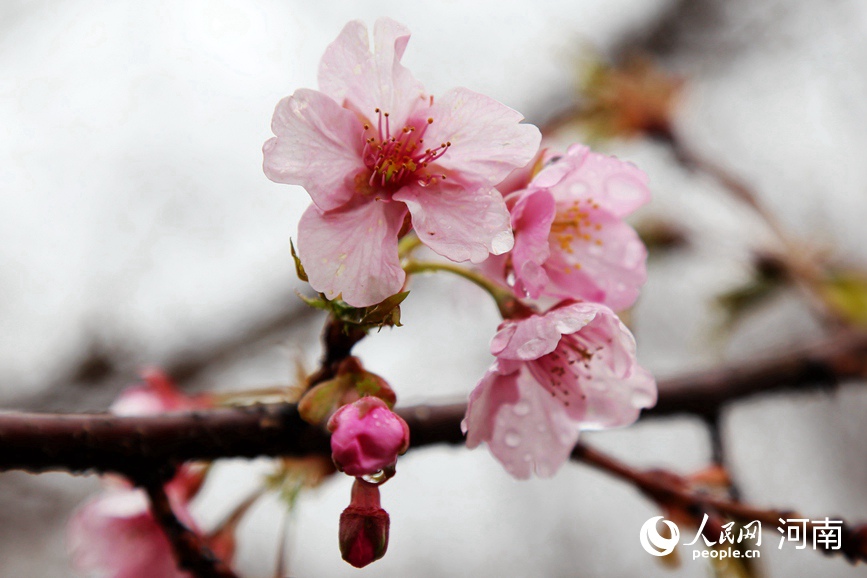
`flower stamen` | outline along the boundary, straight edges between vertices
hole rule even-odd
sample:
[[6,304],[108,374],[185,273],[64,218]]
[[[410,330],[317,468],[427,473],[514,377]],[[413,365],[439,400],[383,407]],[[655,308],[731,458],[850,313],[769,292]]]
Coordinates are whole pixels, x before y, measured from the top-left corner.
[[390,114],[376,107],[377,123],[377,135],[367,136],[372,126],[365,122],[363,132],[364,144],[362,155],[366,165],[371,171],[367,185],[383,187],[398,187],[403,185],[414,176],[418,178],[419,183],[425,185],[437,178],[445,179],[445,175],[429,176],[424,170],[431,163],[442,157],[451,145],[450,140],[435,148],[422,148],[424,144],[423,136],[427,129],[434,121],[430,116],[420,128],[409,124],[393,134],[390,125]]

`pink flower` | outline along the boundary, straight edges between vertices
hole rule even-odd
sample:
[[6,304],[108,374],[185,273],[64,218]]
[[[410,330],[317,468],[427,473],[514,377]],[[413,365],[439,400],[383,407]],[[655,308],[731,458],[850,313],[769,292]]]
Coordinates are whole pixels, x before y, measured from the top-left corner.
[[109,411],[117,415],[135,416],[154,415],[175,411],[186,411],[211,406],[210,402],[205,396],[193,397],[188,396],[178,390],[170,378],[160,370],[151,369],[142,372],[142,384],[129,387],[124,390],[113,403]]
[[314,203],[300,219],[297,247],[311,285],[331,299],[339,296],[350,305],[361,307],[377,303],[401,290],[406,276],[398,260],[397,241],[412,224],[422,242],[441,255],[455,261],[482,262],[490,253],[501,254],[511,249],[513,243],[507,208],[494,185],[530,160],[542,139],[536,126],[521,124],[522,115],[490,98],[463,88],[452,89],[435,102],[400,61],[409,39],[409,30],[388,18],[378,19],[374,28],[374,49],[371,53],[366,26],[357,20],[349,23],[324,53],[319,70],[320,91],[301,89],[278,103],[271,125],[275,136],[264,144],[264,172],[273,181],[304,186]]
[[377,397],[366,396],[353,403],[342,407],[329,420],[327,426],[332,433],[331,440],[332,456],[335,463],[340,470],[351,476],[360,476],[373,475],[394,465],[398,456],[406,451],[409,445],[409,430],[405,421],[389,409],[386,403]]
[[[67,529],[67,544],[75,568],[82,573],[95,573],[115,578],[190,578],[190,574],[177,569],[175,558],[170,544],[150,511],[148,498],[143,490],[131,487],[124,479],[106,476],[106,490],[79,507],[70,520]],[[189,410],[210,405],[206,397],[191,398],[178,391],[168,376],[157,370],[149,370],[143,373],[144,383],[124,390],[109,409],[113,414],[131,416],[155,415],[167,412]],[[183,465],[165,489],[175,515],[190,529],[199,531],[188,510],[187,504],[196,495],[204,480],[204,469],[192,465]]]
[[586,302],[558,306],[542,315],[533,315],[525,319],[505,321],[492,341],[491,351],[498,358],[471,393],[466,417],[462,424],[470,449],[485,441],[494,455],[516,478],[528,478],[533,471],[541,477],[551,476],[568,458],[581,430],[609,428],[631,424],[637,419],[641,408],[651,407],[656,402],[656,387],[654,378],[636,362],[634,337],[607,306]]
[[511,211],[511,223],[516,238],[513,252],[486,265],[486,270],[511,281],[518,291],[534,299],[546,296],[558,299],[582,299],[602,303],[617,310],[628,308],[637,298],[640,287],[646,279],[646,249],[635,231],[622,220],[650,199],[646,175],[632,164],[590,150],[583,145],[573,145],[565,156],[552,161],[534,177],[526,189],[517,192],[507,198]]
[[[79,572],[115,578],[189,578],[191,574],[179,570],[170,543],[150,512],[148,498],[142,489],[116,488],[103,492],[80,507],[70,520],[67,529],[67,545],[71,554],[73,567]],[[185,489],[173,482],[166,490],[175,513],[190,529],[196,527],[187,509],[184,497]]]

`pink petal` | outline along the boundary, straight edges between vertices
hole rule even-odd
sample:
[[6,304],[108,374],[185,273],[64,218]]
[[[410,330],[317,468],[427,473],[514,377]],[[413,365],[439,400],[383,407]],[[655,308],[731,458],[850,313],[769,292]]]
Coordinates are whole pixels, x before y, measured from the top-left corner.
[[[646,248],[636,232],[627,224],[615,216],[602,209],[586,208],[587,224],[574,231],[567,229],[552,233],[550,246],[551,256],[544,265],[550,282],[544,291],[548,295],[560,298],[580,298],[602,303],[616,310],[623,310],[633,305],[646,278]],[[586,230],[590,239],[585,239],[580,236]]]
[[314,206],[309,207],[300,220],[298,232],[298,250],[311,286],[331,299],[339,297],[352,306],[361,307],[376,304],[401,290],[406,276],[400,264],[397,251],[398,235],[406,214],[406,207],[400,203],[392,203],[375,199],[365,200],[324,213]]
[[534,472],[541,477],[551,477],[567,459],[578,438],[579,428],[569,418],[561,405],[525,371],[505,377],[489,370],[471,394],[464,426],[467,433],[468,447],[474,447],[485,441],[493,455],[499,460],[510,474],[520,479],[529,478]]
[[502,405],[516,403],[519,398],[516,380],[517,374],[505,375],[499,370],[498,363],[496,362],[485,374],[470,394],[466,415],[461,424],[462,431],[467,435],[467,446],[473,449],[485,441],[492,439],[494,432],[496,415]]
[[497,184],[496,188],[506,197],[511,193],[522,190],[528,187],[534,176],[539,173],[548,162],[557,155],[550,148],[541,148],[525,166],[513,170],[504,180]]
[[402,127],[413,110],[426,102],[423,87],[400,62],[410,36],[409,30],[402,25],[388,18],[380,18],[374,25],[374,53],[370,52],[367,28],[361,21],[353,21],[346,25],[338,37],[326,50],[320,63],[319,76],[319,87],[337,102],[354,110],[369,120],[376,120],[376,107],[389,114],[393,126]]
[[521,195],[511,212],[511,221],[515,236],[515,246],[511,253],[517,289],[534,299],[538,298],[548,282],[548,276],[543,267],[550,254],[548,242],[549,235],[556,210],[553,196],[545,189],[528,191]]
[[477,264],[476,269],[482,274],[493,280],[500,281],[505,288],[505,281],[507,273],[507,266],[509,265],[510,255],[508,253],[499,255],[492,255],[482,262]]
[[[564,335],[555,351],[527,364],[530,372],[552,399],[562,405],[564,411],[584,429],[595,429],[615,427],[631,424],[637,419],[641,408],[653,406],[656,399],[656,387],[654,377],[637,363],[634,339],[629,331],[608,307],[595,305],[596,313],[594,319],[578,330]],[[580,303],[555,310],[561,324],[571,316],[572,322],[580,322],[586,314],[589,303]]]
[[137,416],[154,415],[169,412],[196,409],[206,405],[199,400],[187,396],[177,389],[171,378],[160,370],[153,369],[142,372],[143,384],[125,388],[111,406],[108,411],[117,415]]
[[361,123],[354,113],[341,107],[325,94],[313,90],[301,89],[278,103],[272,121],[272,130],[277,136],[267,141],[263,147],[264,159],[264,171],[267,177],[276,182],[303,186],[320,209],[327,210],[338,208],[352,198],[355,193],[354,177],[365,168],[361,157],[363,141]]
[[189,573],[178,570],[171,547],[162,530],[147,510],[147,499],[141,489],[103,493],[81,506],[70,520],[67,529],[67,546],[71,554],[73,566],[80,571],[119,578],[144,578],[156,576],[168,578],[189,578]]
[[537,359],[552,352],[557,348],[562,334],[574,332],[590,322],[597,315],[598,308],[595,304],[581,303],[577,307],[557,309],[544,315],[535,315],[516,321],[505,321],[491,343],[491,352],[500,359],[528,361]]
[[404,187],[393,196],[394,200],[406,203],[412,216],[413,227],[421,241],[436,252],[453,261],[478,263],[486,259],[489,254],[503,254],[511,249],[514,241],[509,220],[509,214],[502,197],[496,189],[485,185],[466,188],[456,184],[441,184],[425,187],[418,185]]
[[424,136],[426,146],[435,147],[450,141],[451,145],[443,156],[436,161],[438,166],[460,175],[467,180],[484,181],[494,185],[500,182],[514,169],[525,166],[536,154],[541,140],[541,134],[535,126],[528,124],[519,124],[523,117],[520,113],[488,97],[464,88],[457,88],[448,92],[429,108],[423,111],[424,116],[433,119]]
[[615,157],[593,152],[588,147],[581,145],[572,145],[565,156],[541,172],[533,185],[551,187],[556,200],[590,199],[614,215],[621,218],[633,212],[650,200],[647,175],[631,163],[619,160]]

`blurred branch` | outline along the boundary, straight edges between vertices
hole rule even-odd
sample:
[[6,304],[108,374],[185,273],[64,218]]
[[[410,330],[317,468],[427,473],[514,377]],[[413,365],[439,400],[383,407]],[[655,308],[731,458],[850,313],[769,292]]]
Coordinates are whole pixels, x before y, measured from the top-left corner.
[[163,483],[157,476],[149,476],[141,480],[139,484],[147,493],[150,500],[152,514],[165,533],[171,544],[178,562],[179,568],[190,572],[198,578],[237,578],[236,574],[211,552],[200,536],[185,526],[177,517],[173,511],[164,489]]
[[[128,376],[136,374],[143,360],[136,359],[122,346],[109,346],[102,340],[95,338],[89,348],[76,360],[70,363],[69,368],[50,385],[39,388],[40,393],[24,397],[13,405],[18,407],[58,409],[62,408],[81,407],[82,393],[85,389],[89,392],[106,389],[120,381],[127,386]],[[209,344],[190,349],[174,357],[157,364],[169,374],[177,384],[182,386],[195,380],[214,366],[234,359],[243,353],[271,340],[282,333],[315,317],[317,312],[298,300],[277,311],[251,321],[235,333],[226,336]],[[117,392],[106,392],[111,399]]]
[[[668,471],[639,471],[580,442],[571,453],[572,459],[594,467],[633,485],[649,498],[663,507],[684,509],[694,515],[709,510],[739,521],[748,522],[758,519],[763,525],[780,526],[782,520],[806,518],[794,512],[759,508],[734,500],[720,498],[690,489],[688,481]],[[822,549],[823,553],[830,555],[842,553],[850,562],[867,561],[867,525],[861,525],[856,527],[843,523],[841,530],[841,546],[840,550]],[[806,528],[812,531],[817,524],[807,519]]]
[[678,414],[690,414],[711,418],[726,404],[755,395],[774,392],[808,391],[831,388],[843,380],[864,377],[867,373],[867,334],[860,332],[847,332],[795,352],[745,363],[733,364],[710,370],[659,381],[659,399],[656,406],[644,412],[643,417],[654,417]]

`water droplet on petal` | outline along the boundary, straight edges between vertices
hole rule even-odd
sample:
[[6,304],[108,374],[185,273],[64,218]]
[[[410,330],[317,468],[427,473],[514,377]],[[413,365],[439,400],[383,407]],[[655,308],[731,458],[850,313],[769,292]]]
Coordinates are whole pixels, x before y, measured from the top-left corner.
[[517,352],[520,359],[536,359],[543,355],[548,348],[548,340],[539,338],[529,340],[520,346]]
[[530,410],[530,406],[527,402],[521,401],[514,405],[512,409],[515,415],[520,416],[525,416],[529,414]]
[[527,462],[531,462],[533,458],[532,454],[530,453],[525,453],[522,457],[523,461]]
[[513,430],[510,430],[505,434],[504,441],[507,446],[511,448],[515,448],[519,446],[521,442],[521,437],[519,433]]

